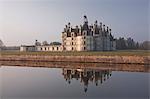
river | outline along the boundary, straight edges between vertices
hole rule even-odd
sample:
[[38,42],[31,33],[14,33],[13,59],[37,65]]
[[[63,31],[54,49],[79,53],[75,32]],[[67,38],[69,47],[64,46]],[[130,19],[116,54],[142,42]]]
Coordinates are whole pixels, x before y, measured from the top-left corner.
[[[149,82],[150,78],[150,74],[149,70],[145,70],[149,68],[142,69],[144,68],[140,67],[137,66],[138,70],[137,71],[136,66],[123,66],[125,67],[113,66],[116,68],[112,68],[109,64],[105,64],[105,66],[94,66],[92,65],[91,67],[87,65],[82,66],[83,64],[84,63],[79,63],[76,67],[72,65],[73,66],[66,66],[59,64],[55,64],[55,66],[45,67],[47,66],[38,66],[26,65],[22,66],[8,65],[2,65],[0,68],[0,93],[1,99],[148,99],[149,97],[150,92],[149,91],[150,87]],[[50,64],[48,63],[42,63],[45,64]],[[103,68],[106,66],[108,68]]]

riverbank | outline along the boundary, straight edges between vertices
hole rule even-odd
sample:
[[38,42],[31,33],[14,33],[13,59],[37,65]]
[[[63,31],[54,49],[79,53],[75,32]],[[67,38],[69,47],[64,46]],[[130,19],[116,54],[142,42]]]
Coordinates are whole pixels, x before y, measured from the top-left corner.
[[121,71],[136,72],[146,72],[144,73],[150,72],[150,70],[149,65],[145,65],[129,64],[111,64],[95,63],[82,63],[66,62],[40,62],[24,61],[0,61],[1,66],[11,66],[26,67],[35,67],[50,68],[61,68],[76,69],[86,69],[90,70],[88,69],[95,70],[104,70],[117,71]]
[[54,56],[150,56],[150,50],[120,50],[116,51],[103,51],[105,52],[101,51],[97,52],[98,51],[93,51],[87,52],[89,51],[81,52],[28,52],[12,51],[0,51],[0,52],[2,56],[9,55],[39,55]]
[[4,56],[0,57],[0,61],[26,61],[41,62],[75,62],[90,63],[107,63],[122,64],[149,64],[150,60],[150,57],[146,56],[50,56],[34,55],[18,55],[20,56],[16,55],[6,55],[8,56]]
[[25,61],[42,62],[73,62],[90,63],[105,63],[122,64],[150,64],[150,59],[149,52],[147,51],[116,51],[112,52],[2,52],[1,54],[0,61]]

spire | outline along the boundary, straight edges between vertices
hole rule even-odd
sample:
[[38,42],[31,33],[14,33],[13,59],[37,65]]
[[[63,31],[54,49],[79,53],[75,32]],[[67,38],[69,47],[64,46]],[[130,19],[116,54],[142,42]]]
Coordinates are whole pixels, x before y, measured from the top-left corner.
[[109,29],[109,33],[111,34],[111,29]]
[[109,27],[107,25],[107,30],[106,30],[109,34]]
[[89,30],[88,21],[87,17],[88,16],[84,15],[84,19],[83,30]]
[[88,24],[88,20],[86,15],[84,15],[84,23],[87,24]]
[[71,24],[69,21],[68,24],[69,29]]
[[102,22],[100,22],[100,26],[102,26]]
[[100,30],[102,30],[102,22],[100,22]]
[[97,26],[98,21],[96,20],[94,25]]
[[103,31],[105,31],[105,25],[103,25]]

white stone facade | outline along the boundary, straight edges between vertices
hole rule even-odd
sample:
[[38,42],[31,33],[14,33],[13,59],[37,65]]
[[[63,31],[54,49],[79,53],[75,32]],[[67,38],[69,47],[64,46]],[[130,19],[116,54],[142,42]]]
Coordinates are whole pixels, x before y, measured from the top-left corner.
[[37,51],[62,51],[62,46],[60,45],[49,45],[45,46],[41,45],[43,46],[36,46]]
[[26,51],[31,52],[36,51],[36,46],[33,45],[29,46],[23,45],[20,47],[20,51]]
[[106,29],[104,24],[103,26],[101,22],[99,26],[96,20],[94,24],[94,25],[89,26],[88,23],[87,17],[85,15],[84,17],[84,24],[79,27],[77,26],[74,28],[71,27],[69,22],[64,29],[64,31],[62,33],[62,43],[63,51],[107,51],[116,50],[116,45],[115,40],[112,35],[111,33],[111,29],[110,29],[107,27]]
[[40,51],[38,52],[43,51],[62,51],[62,46],[60,45],[49,45],[45,46],[41,45],[42,46],[22,46],[20,47],[20,51],[30,51],[28,52],[35,51]]

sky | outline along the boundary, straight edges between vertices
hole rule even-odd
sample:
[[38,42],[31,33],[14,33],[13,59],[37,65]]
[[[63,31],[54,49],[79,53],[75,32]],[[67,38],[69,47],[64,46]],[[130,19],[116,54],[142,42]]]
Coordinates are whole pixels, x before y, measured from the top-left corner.
[[22,45],[33,45],[36,39],[41,42],[46,40],[47,42],[57,41],[61,42],[61,33],[63,29],[68,22],[71,22],[72,27],[73,26],[83,24],[83,16],[86,14],[90,25],[96,20],[97,20],[108,26],[112,29],[112,33],[116,38],[121,37],[131,37],[136,41],[137,41],[141,42],[149,39],[149,31],[150,27],[149,25],[150,21],[149,16],[150,18],[150,0],[0,0],[0,38],[4,43],[4,44],[9,46]]

